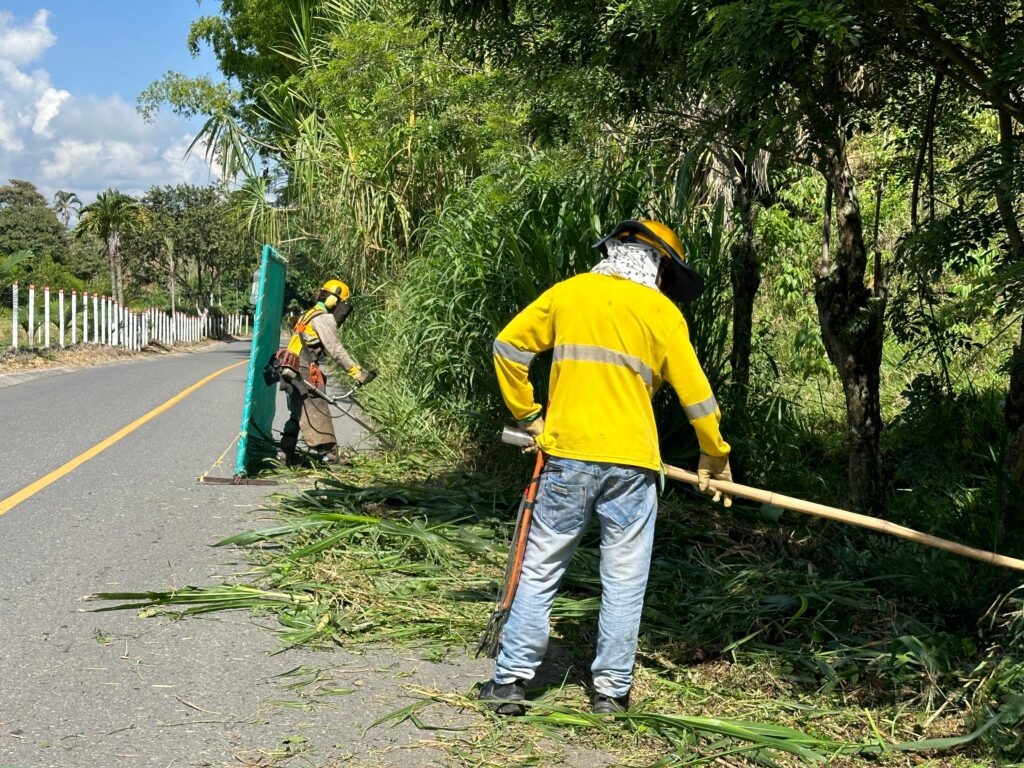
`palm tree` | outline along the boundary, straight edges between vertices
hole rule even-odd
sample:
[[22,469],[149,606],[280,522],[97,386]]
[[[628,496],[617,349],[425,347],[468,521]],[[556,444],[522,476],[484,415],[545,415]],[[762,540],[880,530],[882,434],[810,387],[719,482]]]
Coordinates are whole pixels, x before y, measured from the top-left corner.
[[88,234],[94,235],[106,243],[109,262],[112,291],[117,302],[124,305],[121,245],[121,234],[134,230],[145,222],[146,212],[142,205],[132,197],[113,189],[109,189],[98,195],[96,201],[81,209],[78,226],[74,230],[75,237],[80,238]]
[[175,266],[176,268],[174,242],[172,237],[168,236],[164,236],[163,241],[167,258],[168,268],[168,284],[172,316],[176,315],[176,294],[175,289],[176,281]]
[[9,276],[19,264],[33,257],[32,251],[26,250],[21,250],[0,259],[0,280],[6,280]]
[[54,212],[64,225],[67,228],[72,217],[78,215],[82,206],[81,200],[75,193],[62,190],[58,190],[55,194],[52,206]]

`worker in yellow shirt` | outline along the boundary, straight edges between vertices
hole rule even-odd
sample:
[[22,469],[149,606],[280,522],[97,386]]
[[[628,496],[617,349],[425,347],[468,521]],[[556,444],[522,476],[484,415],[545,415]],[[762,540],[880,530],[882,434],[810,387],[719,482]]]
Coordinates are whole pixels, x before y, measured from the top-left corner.
[[[627,710],[637,639],[651,556],[657,505],[657,479],[662,466],[651,398],[665,381],[674,388],[697,435],[701,452],[698,468],[701,491],[708,491],[710,478],[730,480],[729,449],[719,430],[720,410],[691,344],[685,319],[675,302],[693,301],[704,288],[701,276],[687,265],[683,245],[670,227],[652,220],[624,221],[596,245],[606,256],[591,270],[554,285],[512,319],[493,342],[495,368],[505,402],[520,426],[529,431],[547,458],[541,478],[519,583],[504,630],[494,675],[481,689],[479,698],[492,703],[499,714],[523,714],[526,682],[532,679],[547,650],[551,607],[560,581],[589,519],[596,513],[601,526],[601,601],[596,655],[592,665],[593,711],[613,714]],[[546,415],[535,399],[527,371],[536,353],[551,349],[553,353]]]
[[[357,385],[365,385],[376,376],[376,372],[362,369],[342,344],[338,336],[339,328],[351,314],[350,288],[340,280],[333,279],[327,281],[318,292],[315,305],[304,313],[296,323],[287,351],[292,353],[292,376],[300,378],[306,385],[326,393],[326,377],[319,364],[324,353],[333,359]],[[298,437],[300,432],[308,448],[324,463],[337,463],[339,459],[336,449],[337,442],[329,402],[297,385],[291,376],[282,377],[282,388],[287,392],[289,418],[284,427],[279,445],[288,464],[294,463]]]

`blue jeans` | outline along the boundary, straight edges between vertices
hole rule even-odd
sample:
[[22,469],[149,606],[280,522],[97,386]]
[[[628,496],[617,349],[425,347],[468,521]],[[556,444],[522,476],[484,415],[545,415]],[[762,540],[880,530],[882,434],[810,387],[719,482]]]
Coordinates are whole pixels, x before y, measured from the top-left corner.
[[548,645],[550,613],[558,585],[593,513],[597,514],[601,525],[600,572],[602,589],[596,655],[591,668],[594,688],[600,695],[624,697],[630,690],[639,627],[650,564],[657,505],[655,473],[643,468],[549,457],[540,481],[532,526],[528,537],[521,578],[504,631],[494,677],[497,684],[532,679],[545,654]]

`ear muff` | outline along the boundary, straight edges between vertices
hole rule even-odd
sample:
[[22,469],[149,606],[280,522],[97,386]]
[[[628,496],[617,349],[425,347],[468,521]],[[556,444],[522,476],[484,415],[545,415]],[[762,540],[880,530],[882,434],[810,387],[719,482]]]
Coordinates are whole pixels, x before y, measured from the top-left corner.
[[339,298],[336,294],[328,294],[325,298],[323,303],[328,310],[332,310],[338,304]]

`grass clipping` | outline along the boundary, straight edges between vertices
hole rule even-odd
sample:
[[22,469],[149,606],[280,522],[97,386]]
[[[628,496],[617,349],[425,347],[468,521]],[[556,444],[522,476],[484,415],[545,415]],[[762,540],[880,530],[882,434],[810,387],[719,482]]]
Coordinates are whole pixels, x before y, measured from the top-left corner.
[[[1020,707],[986,709],[980,718],[966,693],[978,680],[959,676],[965,659],[949,658],[942,632],[889,603],[867,581],[827,576],[817,570],[813,557],[776,525],[709,516],[705,503],[685,504],[676,496],[663,503],[646,601],[631,712],[613,719],[582,712],[600,595],[596,530],[585,536],[553,607],[553,656],[561,678],[534,681],[530,713],[512,724],[495,720],[482,737],[450,741],[453,764],[538,764],[534,749],[509,749],[508,728],[518,729],[518,744],[556,732],[560,744],[583,740],[623,765],[846,763],[870,755],[888,765],[921,764],[921,752],[967,749],[994,756],[1019,734]],[[116,603],[99,610],[139,609],[144,616],[164,612],[190,614],[238,608],[275,615],[281,624],[281,649],[315,643],[425,645],[438,657],[476,645],[489,615],[503,570],[518,497],[513,485],[471,472],[429,476],[420,463],[371,461],[318,479],[313,489],[275,499],[280,523],[219,542],[248,548],[258,563],[257,582],[144,593],[101,593],[92,598]],[[420,692],[417,702],[384,719],[423,723],[424,709],[435,706],[476,707],[468,693]]]

